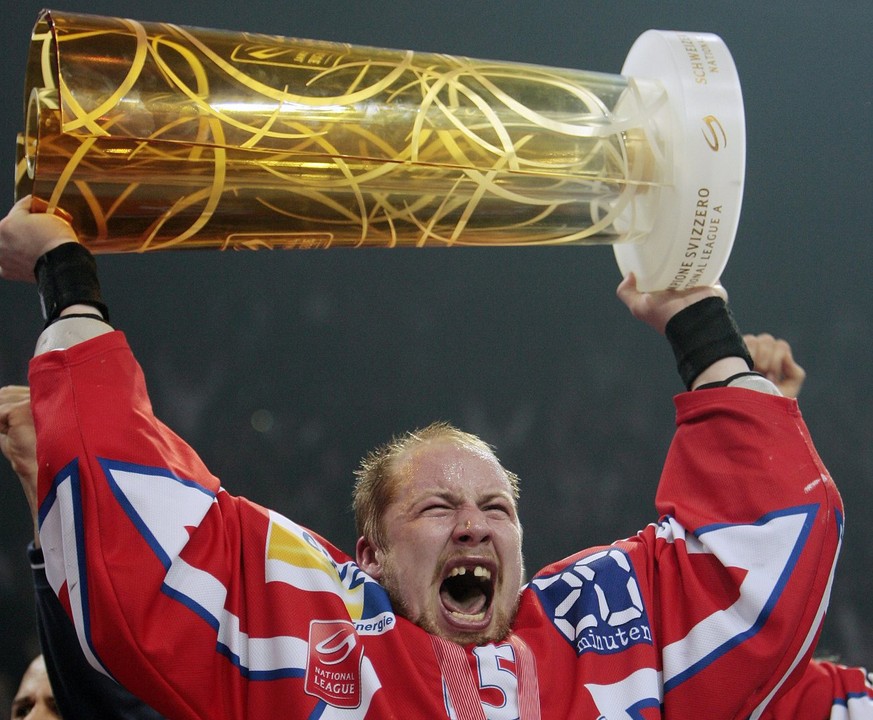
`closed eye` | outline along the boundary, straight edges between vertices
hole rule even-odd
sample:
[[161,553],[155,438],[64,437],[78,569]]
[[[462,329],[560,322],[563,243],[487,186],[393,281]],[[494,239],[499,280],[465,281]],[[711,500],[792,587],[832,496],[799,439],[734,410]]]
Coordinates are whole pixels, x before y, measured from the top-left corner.
[[504,503],[494,503],[485,506],[481,509],[490,514],[503,515],[509,517],[512,515],[512,511],[511,507]]
[[441,502],[436,502],[425,505],[421,510],[421,514],[429,515],[438,514],[443,514],[452,510],[452,506],[447,503]]

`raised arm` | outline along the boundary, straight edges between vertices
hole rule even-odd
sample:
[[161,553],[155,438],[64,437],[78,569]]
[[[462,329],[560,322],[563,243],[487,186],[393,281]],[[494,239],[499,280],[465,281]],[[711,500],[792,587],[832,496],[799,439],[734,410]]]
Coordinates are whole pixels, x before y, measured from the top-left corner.
[[46,667],[61,716],[67,720],[98,718],[106,720],[160,720],[162,716],[139,700],[118,684],[95,670],[88,663],[79,645],[75,629],[46,578],[44,559],[39,543],[37,516],[37,482],[36,437],[30,405],[30,391],[26,386],[7,386],[0,389],[0,449],[18,476],[34,523],[34,541],[28,551],[34,587],[38,635]]
[[17,202],[5,218],[0,221],[0,277],[7,280],[37,283],[44,316],[46,320],[46,327],[37,344],[36,355],[50,350],[66,348],[111,330],[107,323],[108,313],[102,299],[95,265],[91,254],[80,244],[70,224],[60,216],[37,211],[43,208],[37,201],[28,196]]
[[[678,370],[688,390],[692,390],[708,385],[724,384],[750,374],[753,366],[751,358],[727,305],[727,293],[721,285],[699,287],[684,291],[641,292],[637,290],[635,277],[631,273],[622,281],[617,290],[618,296],[635,317],[667,337],[676,357]],[[747,387],[772,392],[770,388],[763,387],[750,383]]]
[[0,451],[7,460],[18,477],[33,521],[35,546],[39,547],[37,508],[37,480],[36,437],[30,403],[30,391],[26,386],[7,386],[0,388]]
[[[677,396],[677,432],[666,461],[656,499],[661,520],[651,540],[658,572],[650,579],[662,647],[665,715],[684,716],[699,706],[709,687],[722,683],[736,693],[722,709],[727,716],[758,717],[772,700],[781,697],[802,674],[814,647],[825,612],[842,531],[842,505],[826,469],[816,453],[795,401],[782,396],[775,384],[759,372],[727,305],[723,288],[699,288],[685,292],[638,293],[630,277],[619,286],[618,294],[635,316],[666,335],[675,354],[679,373],[689,392]],[[767,371],[775,353],[768,360],[760,351],[758,367]],[[719,716],[710,708],[707,717]]]
[[[190,446],[155,417],[142,372],[122,332],[112,330],[99,287],[94,260],[62,219],[36,214],[22,200],[0,224],[0,275],[6,279],[27,281],[34,269],[47,320],[29,369],[32,408],[37,434],[37,494],[39,533],[48,583],[74,624],[81,649],[92,666],[118,680],[153,707],[175,719],[267,717],[275,713],[277,695],[301,717],[316,714],[318,698],[305,691],[309,618],[328,616],[348,622],[363,611],[389,612],[390,605],[374,581],[363,578],[348,557],[309,531],[249,501],[226,492]],[[305,588],[287,580],[296,577],[296,561],[306,568]],[[374,676],[363,702],[369,702],[379,686]]]

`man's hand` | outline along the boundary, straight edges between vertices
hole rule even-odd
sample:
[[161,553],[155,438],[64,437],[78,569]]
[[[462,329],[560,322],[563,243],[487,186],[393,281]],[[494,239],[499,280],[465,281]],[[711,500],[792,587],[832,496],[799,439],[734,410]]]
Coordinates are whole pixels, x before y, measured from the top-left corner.
[[705,298],[716,296],[727,300],[727,293],[721,285],[696,287],[689,290],[679,291],[668,290],[655,292],[642,292],[637,290],[635,277],[631,272],[620,284],[617,289],[618,298],[629,308],[634,317],[644,322],[663,334],[668,321],[681,310]]
[[0,221],[0,278],[34,283],[34,269],[37,259],[45,253],[63,243],[78,241],[72,226],[58,215],[37,211],[43,209],[43,204],[28,196],[16,203],[5,218]]
[[[662,334],[673,316],[693,304],[710,297],[719,297],[727,301],[727,292],[718,282],[713,286],[703,286],[681,291],[668,290],[655,292],[642,292],[637,290],[635,278],[631,272],[618,286],[617,294],[636,318],[646,323]],[[701,385],[725,381],[734,376],[748,371],[747,361],[739,355],[720,358],[705,368],[700,368],[689,389],[693,390]]]
[[7,386],[0,388],[0,451],[7,459],[19,478],[34,522],[34,538],[38,547],[37,496],[37,469],[35,428],[31,411],[29,387],[20,386]]
[[766,333],[756,335],[748,334],[744,336],[744,340],[754,360],[755,370],[763,375],[777,386],[781,393],[787,397],[796,398],[799,394],[806,377],[806,371],[794,360],[789,343]]

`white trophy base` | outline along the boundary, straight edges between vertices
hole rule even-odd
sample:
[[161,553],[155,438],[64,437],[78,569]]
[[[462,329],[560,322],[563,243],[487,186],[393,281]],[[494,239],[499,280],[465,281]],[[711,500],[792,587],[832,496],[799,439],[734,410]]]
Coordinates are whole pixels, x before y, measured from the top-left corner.
[[730,255],[739,220],[745,172],[745,127],[742,94],[737,72],[728,49],[719,37],[711,34],[650,30],[641,35],[630,49],[621,73],[628,78],[647,78],[659,81],[667,91],[668,103],[653,118],[653,135],[662,139],[666,177],[659,179],[662,186],[653,196],[654,206],[647,210],[654,219],[652,230],[641,241],[614,243],[615,256],[622,274],[634,273],[640,290],[684,289],[717,283]]

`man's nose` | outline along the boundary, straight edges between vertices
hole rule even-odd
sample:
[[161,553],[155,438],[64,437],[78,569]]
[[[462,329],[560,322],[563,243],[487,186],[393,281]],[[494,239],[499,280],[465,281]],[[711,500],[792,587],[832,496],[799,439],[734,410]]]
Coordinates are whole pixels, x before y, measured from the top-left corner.
[[490,537],[491,532],[490,527],[487,522],[487,518],[484,512],[477,508],[463,508],[458,513],[453,535],[456,542],[468,544],[478,544],[487,541]]
[[44,705],[35,705],[25,717],[24,720],[51,720],[58,717],[52,714]]

